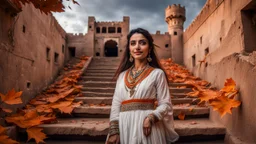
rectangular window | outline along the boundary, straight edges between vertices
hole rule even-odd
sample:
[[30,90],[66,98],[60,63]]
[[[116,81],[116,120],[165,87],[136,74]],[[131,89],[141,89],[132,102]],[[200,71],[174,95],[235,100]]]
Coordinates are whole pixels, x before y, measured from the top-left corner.
[[65,47],[66,46],[62,45],[62,53],[66,52],[65,51]]
[[116,31],[115,27],[108,27],[108,33],[115,33]]
[[208,46],[205,50],[205,55],[209,54],[209,49]]
[[106,27],[103,27],[102,29],[102,33],[106,33]]
[[200,44],[202,44],[202,37],[204,36],[201,36],[200,39]]
[[58,63],[59,54],[55,52],[54,57],[54,62],[57,63]]
[[195,53],[192,57],[192,66],[195,67],[196,65],[196,57]]
[[47,47],[46,50],[46,58],[49,62],[50,60],[50,48]]

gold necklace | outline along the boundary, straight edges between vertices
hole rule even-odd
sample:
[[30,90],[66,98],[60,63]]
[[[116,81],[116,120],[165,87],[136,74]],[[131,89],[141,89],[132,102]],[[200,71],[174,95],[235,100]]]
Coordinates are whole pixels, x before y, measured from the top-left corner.
[[[136,85],[146,78],[154,69],[153,67],[147,66],[146,67],[137,78],[133,79],[129,73],[131,72],[131,68],[126,72],[125,77],[125,82],[126,86],[130,89],[130,97],[135,93],[135,89]],[[127,88],[126,90],[128,91]]]

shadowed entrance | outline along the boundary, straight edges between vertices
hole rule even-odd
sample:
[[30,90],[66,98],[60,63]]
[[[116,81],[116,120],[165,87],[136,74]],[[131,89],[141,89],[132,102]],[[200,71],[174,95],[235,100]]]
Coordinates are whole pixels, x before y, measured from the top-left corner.
[[113,40],[110,40],[106,42],[104,48],[105,56],[108,57],[117,57],[118,55],[118,47],[117,42]]

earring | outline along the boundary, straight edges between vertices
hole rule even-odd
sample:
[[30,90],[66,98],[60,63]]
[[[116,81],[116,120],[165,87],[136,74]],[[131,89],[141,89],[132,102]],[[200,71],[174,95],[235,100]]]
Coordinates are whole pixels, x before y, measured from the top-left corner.
[[151,59],[150,55],[149,53],[147,60],[149,61],[147,62],[151,62],[152,61],[152,57]]
[[132,62],[133,62],[134,59],[133,58],[131,54],[130,55],[129,61]]

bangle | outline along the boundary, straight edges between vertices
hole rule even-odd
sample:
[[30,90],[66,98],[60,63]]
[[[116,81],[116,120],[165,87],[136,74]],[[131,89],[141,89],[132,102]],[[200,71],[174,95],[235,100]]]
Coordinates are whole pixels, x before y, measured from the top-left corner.
[[149,119],[151,124],[153,124],[157,122],[158,122],[158,120],[156,116],[152,113],[147,116]]
[[111,121],[110,123],[109,132],[109,136],[116,135],[114,134],[119,134],[119,123],[116,119],[116,121]]

